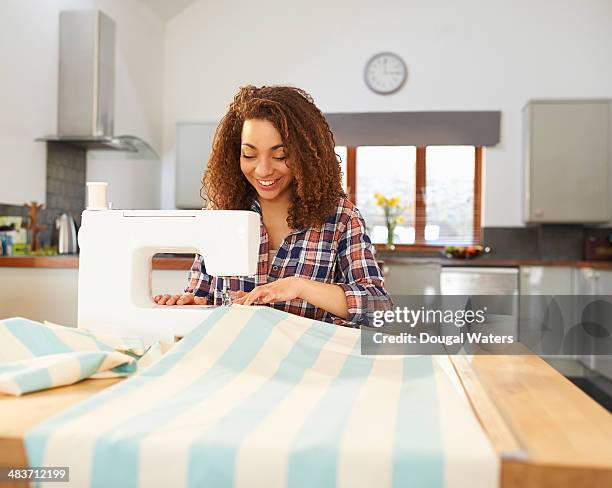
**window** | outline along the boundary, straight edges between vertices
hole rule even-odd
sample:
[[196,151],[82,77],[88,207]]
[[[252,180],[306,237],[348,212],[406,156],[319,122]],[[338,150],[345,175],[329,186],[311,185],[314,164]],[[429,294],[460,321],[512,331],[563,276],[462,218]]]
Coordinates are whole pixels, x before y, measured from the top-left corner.
[[394,233],[394,242],[400,244],[411,244],[415,242],[414,206],[415,184],[416,146],[369,146],[367,147],[358,147],[356,151],[356,170],[357,178],[356,199],[359,203],[358,207],[366,222],[371,239],[375,242],[385,243],[387,238],[387,230],[382,209],[376,205],[375,193],[380,193],[388,197],[399,196],[399,206],[409,206],[403,214],[405,222],[396,226]]
[[481,181],[482,147],[466,146],[431,146],[425,147],[403,146],[363,146],[355,148],[338,146],[335,152],[347,156],[342,170],[346,172],[345,187],[350,198],[358,207],[363,215],[373,243],[386,243],[387,232],[382,208],[376,205],[374,193],[378,192],[387,197],[399,196],[400,205],[408,205],[408,209],[403,214],[405,222],[397,225],[394,234],[394,243],[398,245],[439,246],[454,244],[472,244],[480,242]]
[[424,238],[427,243],[454,244],[471,244],[473,240],[474,216],[474,180],[475,148],[471,146],[429,146],[425,148],[426,171],[425,199],[426,217],[424,233]]

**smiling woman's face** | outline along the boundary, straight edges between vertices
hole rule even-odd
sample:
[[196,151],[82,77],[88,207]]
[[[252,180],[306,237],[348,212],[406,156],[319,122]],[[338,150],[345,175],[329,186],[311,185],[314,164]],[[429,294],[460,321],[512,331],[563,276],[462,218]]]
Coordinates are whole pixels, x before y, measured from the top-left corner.
[[251,185],[255,188],[260,199],[272,201],[288,200],[293,174],[288,165],[287,150],[284,146],[279,132],[269,120],[251,119],[245,121],[242,128],[240,164],[241,170]]

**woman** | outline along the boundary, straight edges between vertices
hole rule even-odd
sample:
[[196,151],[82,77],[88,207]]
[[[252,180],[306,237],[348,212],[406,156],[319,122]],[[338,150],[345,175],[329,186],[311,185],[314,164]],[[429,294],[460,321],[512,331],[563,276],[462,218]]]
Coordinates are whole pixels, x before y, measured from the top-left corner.
[[[297,88],[280,86],[262,87],[241,87],[216,131],[211,155],[203,180],[210,208],[252,210],[262,215],[260,252],[257,277],[231,278],[228,287],[233,294],[233,302],[246,305],[265,304],[292,313],[341,325],[357,326],[368,323],[367,312],[376,309],[387,309],[391,302],[384,285],[380,270],[372,254],[372,244],[367,234],[363,218],[342,190],[340,165],[334,150],[334,138],[324,117],[308,94]],[[197,255],[190,272],[189,283],[183,295],[159,295],[154,298],[156,303],[166,305],[221,304],[222,277],[218,279],[207,274],[201,256]]]

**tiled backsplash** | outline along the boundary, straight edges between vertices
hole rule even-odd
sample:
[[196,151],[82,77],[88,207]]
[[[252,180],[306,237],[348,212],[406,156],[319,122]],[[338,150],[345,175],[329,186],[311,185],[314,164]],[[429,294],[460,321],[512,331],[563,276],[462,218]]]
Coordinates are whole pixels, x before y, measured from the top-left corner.
[[86,175],[86,150],[61,143],[47,143],[46,207],[49,213],[58,216],[64,213],[69,213],[75,218],[76,224],[80,227],[81,214],[85,207]]
[[492,248],[491,253],[483,255],[480,259],[531,259],[554,260],[583,260],[583,244],[585,227],[578,225],[539,225],[526,227],[484,227],[483,232],[483,244]]
[[[524,227],[483,227],[482,237],[483,245],[491,247],[491,253],[481,255],[477,260],[515,260],[572,261],[584,260],[584,240],[586,235],[597,235],[606,237],[612,232],[612,228],[604,227],[586,227],[579,225],[540,225]],[[424,252],[416,253],[408,251],[396,251],[392,253],[383,250],[378,252],[381,258],[397,256],[408,257],[430,257],[433,252]]]
[[[80,226],[81,214],[85,207],[86,177],[86,151],[63,143],[47,143],[46,203],[45,207],[39,211],[39,224],[47,224],[47,230],[40,233],[40,242],[42,246],[51,244],[53,226],[56,218],[63,213],[71,214],[75,219],[77,226]],[[27,209],[22,206],[0,204],[0,215],[9,215],[22,216],[25,225],[27,219]]]

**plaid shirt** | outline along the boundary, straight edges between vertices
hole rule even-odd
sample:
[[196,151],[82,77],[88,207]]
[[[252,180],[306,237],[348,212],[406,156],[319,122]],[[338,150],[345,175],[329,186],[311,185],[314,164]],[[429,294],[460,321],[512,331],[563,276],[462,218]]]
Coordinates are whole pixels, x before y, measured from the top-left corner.
[[[269,239],[265,226],[261,223],[261,237],[257,275],[253,277],[230,277],[228,287],[232,297],[240,290],[248,292],[256,287],[285,277],[298,276],[340,286],[345,292],[348,308],[348,319],[342,319],[301,299],[273,303],[268,306],[298,315],[341,325],[357,327],[368,322],[367,312],[376,309],[389,309],[392,301],[384,287],[384,281],[372,252],[373,246],[367,234],[364,220],[356,206],[346,198],[341,198],[335,214],[329,217],[322,226],[293,231],[286,237],[269,266]],[[207,274],[201,255],[196,255],[185,292],[207,297],[208,304],[221,305],[222,301],[223,278],[213,277]],[[259,202],[255,201],[251,209],[261,214]]]

